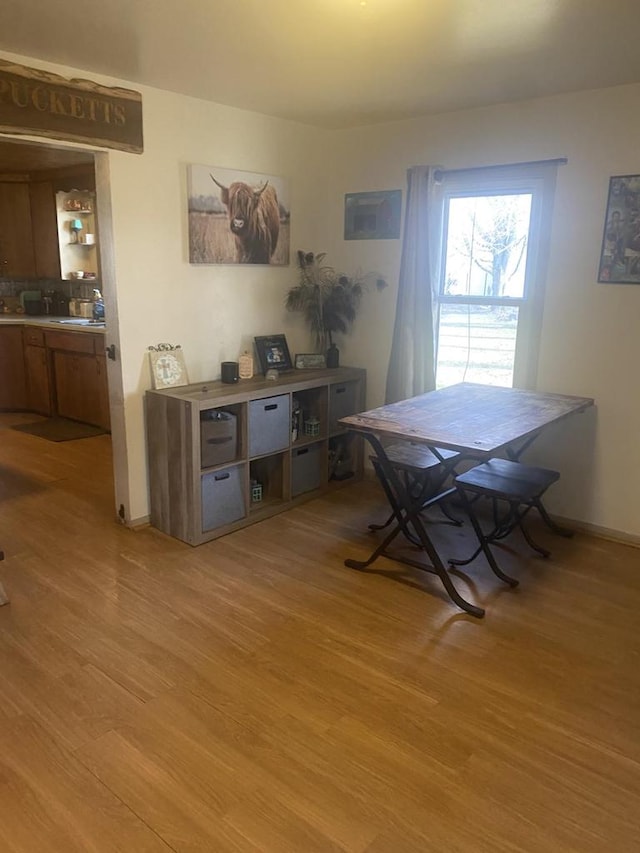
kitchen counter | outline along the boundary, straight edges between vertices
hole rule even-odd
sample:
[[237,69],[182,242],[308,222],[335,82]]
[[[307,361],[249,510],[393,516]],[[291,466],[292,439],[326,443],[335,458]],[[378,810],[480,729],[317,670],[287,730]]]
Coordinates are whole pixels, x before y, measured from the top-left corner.
[[64,318],[3,313],[0,317],[0,362],[3,370],[0,385],[0,411],[31,411],[48,417],[56,416],[94,425],[109,431],[110,422],[105,343],[106,327],[83,318]]
[[96,322],[83,318],[42,316],[22,314],[0,314],[0,325],[17,325],[42,327],[61,330],[67,330],[96,333],[97,332],[106,333],[106,324]]

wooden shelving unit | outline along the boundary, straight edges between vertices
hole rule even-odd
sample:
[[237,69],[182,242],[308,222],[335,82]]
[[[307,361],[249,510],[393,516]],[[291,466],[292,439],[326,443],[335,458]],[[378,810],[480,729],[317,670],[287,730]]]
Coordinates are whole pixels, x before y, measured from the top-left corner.
[[[216,381],[162,390],[149,390],[146,394],[146,422],[152,526],[191,545],[200,544],[283,511],[303,501],[362,477],[363,451],[361,438],[343,431],[337,419],[365,409],[366,371],[359,368],[339,368],[332,370],[297,370],[282,375],[277,382],[258,377],[231,385]],[[297,438],[292,431],[292,411],[299,409]],[[305,433],[305,424],[310,424],[312,435]]]

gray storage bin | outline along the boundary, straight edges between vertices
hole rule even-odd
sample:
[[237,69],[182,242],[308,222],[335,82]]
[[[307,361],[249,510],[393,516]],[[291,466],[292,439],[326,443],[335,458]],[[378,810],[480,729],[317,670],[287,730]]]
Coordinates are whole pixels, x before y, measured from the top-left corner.
[[344,427],[338,423],[339,419],[353,414],[357,414],[359,409],[358,392],[358,383],[351,381],[350,382],[336,383],[331,385],[329,391],[329,429],[330,433],[344,431]]
[[249,402],[248,413],[249,456],[252,457],[280,451],[288,448],[290,439],[291,420],[289,395],[280,395]]
[[295,448],[292,452],[292,471],[291,475],[292,489],[292,497],[311,491],[320,487],[321,481],[321,461],[322,457],[320,445],[310,445],[299,448]]
[[203,532],[237,521],[246,515],[243,491],[244,466],[234,466],[217,472],[211,472],[202,476],[202,528]]
[[202,411],[200,415],[201,468],[212,467],[233,461],[237,455],[237,419],[234,414],[216,409]]

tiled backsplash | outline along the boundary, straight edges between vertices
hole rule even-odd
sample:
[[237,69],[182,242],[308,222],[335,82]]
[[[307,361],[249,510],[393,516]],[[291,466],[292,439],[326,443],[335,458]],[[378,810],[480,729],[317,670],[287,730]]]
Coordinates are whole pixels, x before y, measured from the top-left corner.
[[13,296],[18,297],[22,291],[46,290],[53,290],[70,297],[91,298],[93,293],[93,288],[100,286],[95,280],[86,282],[57,279],[0,279],[0,298],[7,296]]

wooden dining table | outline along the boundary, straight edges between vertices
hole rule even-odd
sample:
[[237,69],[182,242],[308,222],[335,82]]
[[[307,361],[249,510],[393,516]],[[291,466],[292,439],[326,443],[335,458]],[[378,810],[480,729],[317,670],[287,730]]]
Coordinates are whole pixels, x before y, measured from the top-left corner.
[[[479,617],[484,615],[483,609],[465,600],[455,588],[448,570],[434,546],[421,514],[426,507],[446,500],[456,490],[445,487],[455,467],[465,460],[481,462],[500,455],[516,462],[544,430],[570,416],[584,411],[595,403],[591,398],[469,383],[462,383],[343,418],[340,425],[363,436],[374,450],[375,468],[393,512],[395,525],[366,561],[344,560],[348,568],[367,569],[380,556],[386,556],[425,571],[437,574],[451,599],[464,611]],[[387,457],[385,448],[391,442],[407,442],[428,448],[441,462],[440,476],[433,479],[433,494],[423,495],[418,502]],[[389,546],[400,532],[427,554],[431,564],[389,552]],[[545,523],[556,533],[567,535],[572,533],[557,525],[542,504],[539,509]],[[457,455],[442,454],[442,450],[456,451]]]

